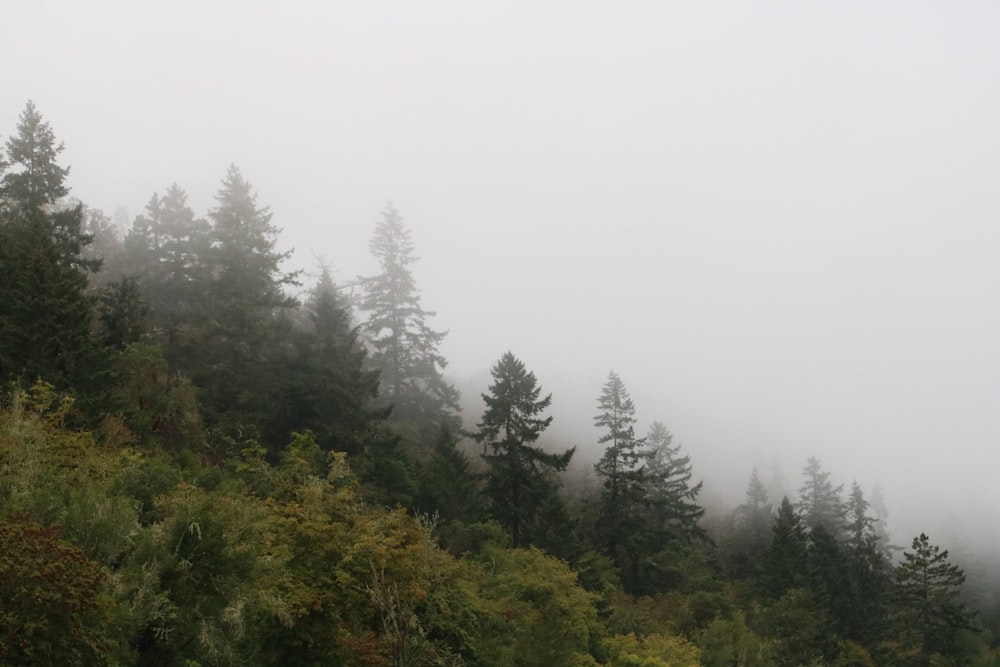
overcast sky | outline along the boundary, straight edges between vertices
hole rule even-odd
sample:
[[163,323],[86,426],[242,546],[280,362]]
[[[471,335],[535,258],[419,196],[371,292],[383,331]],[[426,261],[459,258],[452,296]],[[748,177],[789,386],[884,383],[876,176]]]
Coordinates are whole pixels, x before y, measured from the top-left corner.
[[[585,440],[601,385],[613,367],[630,388],[644,429],[654,418],[665,422],[715,488],[742,494],[751,466],[782,452],[791,489],[808,454],[817,454],[839,481],[883,484],[896,517],[900,498],[948,499],[958,509],[975,499],[998,511],[1000,458],[1000,261],[1000,2],[285,2],[51,2],[12,0],[4,3],[0,42],[7,55],[0,83],[0,135],[9,136],[30,97],[65,144],[74,195],[110,214],[123,205],[134,217],[153,193],[178,181],[199,213],[206,212],[229,163],[237,163],[285,231],[279,247],[295,248],[297,266],[312,266],[314,253],[334,262],[342,283],[372,269],[366,243],[382,206],[391,199],[410,226],[421,262],[413,269],[436,327],[451,331],[443,349],[457,379],[481,374],[509,347],[554,395],[553,415]],[[943,494],[927,486],[943,476]]]

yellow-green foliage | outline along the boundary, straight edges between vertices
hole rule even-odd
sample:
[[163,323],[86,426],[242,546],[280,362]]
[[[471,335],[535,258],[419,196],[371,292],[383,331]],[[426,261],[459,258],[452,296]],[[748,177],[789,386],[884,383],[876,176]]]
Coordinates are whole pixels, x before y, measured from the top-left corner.
[[637,637],[634,633],[607,638],[604,643],[610,655],[610,667],[697,667],[701,666],[699,649],[682,637],[659,634],[653,634]]
[[484,663],[500,667],[505,665],[549,667],[573,666],[589,664],[588,648],[599,631],[593,596],[578,585],[575,574],[565,563],[548,556],[536,549],[511,549],[507,550],[488,550],[484,555],[483,574],[479,584],[479,596],[486,602],[483,627]]

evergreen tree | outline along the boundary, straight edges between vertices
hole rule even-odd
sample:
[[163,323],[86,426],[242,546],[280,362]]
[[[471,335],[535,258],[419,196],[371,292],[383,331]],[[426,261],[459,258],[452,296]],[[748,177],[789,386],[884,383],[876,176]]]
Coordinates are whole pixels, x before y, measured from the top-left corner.
[[7,140],[5,153],[8,166],[0,180],[0,296],[0,384],[32,383],[40,377],[62,390],[72,390],[83,396],[95,394],[107,368],[105,356],[90,332],[95,299],[87,293],[89,275],[96,271],[100,261],[82,256],[90,238],[83,230],[83,206],[65,203],[67,168],[58,165],[57,157],[64,147],[30,101],[21,115],[16,134]]
[[284,273],[280,265],[291,254],[278,252],[274,248],[279,229],[271,224],[272,215],[268,208],[257,206],[257,198],[250,185],[235,166],[231,166],[216,197],[217,206],[208,213],[212,224],[209,260],[211,279],[207,286],[207,307],[201,314],[205,319],[201,326],[205,340],[186,346],[193,363],[191,374],[202,389],[208,415],[215,423],[226,422],[223,430],[245,434],[258,428],[273,408],[271,397],[272,390],[281,384],[276,376],[284,371],[283,362],[289,354],[291,317],[297,302],[283,292],[285,287],[297,284],[298,273]]
[[620,377],[611,371],[598,399],[599,412],[594,421],[594,425],[607,431],[598,438],[598,443],[607,445],[603,456],[595,465],[595,471],[603,480],[597,529],[603,552],[622,566],[626,554],[618,552],[623,546],[628,550],[635,545],[622,544],[627,537],[636,537],[641,533],[643,513],[648,501],[645,461],[650,457],[645,447],[645,440],[635,436],[635,405]]
[[430,453],[423,462],[419,479],[420,492],[416,504],[418,509],[436,514],[445,524],[461,523],[465,524],[479,522],[487,515],[480,486],[481,479],[472,469],[469,459],[458,447],[459,439],[446,424],[442,424],[440,433]]
[[833,486],[829,479],[829,473],[823,470],[819,461],[815,456],[811,456],[803,470],[805,481],[799,491],[799,511],[807,528],[812,529],[821,524],[825,526],[835,537],[840,538],[844,529],[846,509],[841,498],[843,485]]
[[558,487],[554,475],[565,470],[574,452],[572,448],[560,454],[551,454],[533,445],[553,419],[541,416],[551,403],[551,394],[541,398],[541,389],[533,372],[529,372],[523,363],[508,350],[491,369],[493,383],[489,387],[489,394],[482,395],[486,408],[474,438],[485,446],[483,457],[488,466],[486,492],[490,499],[493,516],[510,534],[512,547],[520,547],[530,544],[545,546],[536,542],[536,536],[545,532],[545,527],[540,525],[541,511],[553,502],[558,502]]
[[792,589],[804,586],[807,582],[808,563],[806,534],[792,504],[785,496],[782,500],[772,527],[772,542],[764,556],[762,580],[765,591],[775,599]]
[[928,667],[934,663],[934,655],[952,656],[957,648],[956,643],[960,630],[972,628],[973,615],[958,599],[961,587],[966,579],[962,569],[948,561],[948,551],[930,543],[927,535],[922,533],[912,541],[912,551],[903,552],[903,562],[896,568],[895,589],[895,614],[893,620],[899,639],[919,656],[918,664]]
[[187,192],[173,183],[162,197],[156,193],[152,195],[143,214],[137,216],[125,240],[121,271],[137,277],[143,298],[152,307],[154,331],[175,362],[183,362],[182,347],[191,340],[201,337],[194,331],[208,319],[206,297],[209,292],[211,251],[210,224],[197,217],[187,203]]
[[847,536],[844,552],[844,563],[847,580],[846,589],[850,599],[842,624],[843,637],[865,644],[872,644],[880,635],[884,625],[886,596],[891,582],[891,565],[882,546],[877,527],[877,519],[869,513],[869,504],[865,499],[860,485],[853,481],[847,504]]
[[363,456],[379,426],[387,415],[387,410],[375,406],[379,381],[378,372],[368,368],[366,351],[360,341],[357,328],[352,325],[350,310],[342,300],[327,268],[323,267],[319,280],[311,290],[302,309],[305,319],[290,336],[293,343],[289,355],[283,362],[284,371],[275,378],[283,383],[276,390],[278,396],[266,434],[269,440],[276,442],[286,440],[294,430],[310,429],[322,450],[346,452],[353,456]]
[[773,509],[768,497],[767,487],[761,481],[756,468],[754,468],[748,483],[745,502],[736,508],[733,518],[733,526],[728,538],[723,544],[723,553],[728,561],[732,572],[739,577],[749,577],[755,574],[760,567],[762,558],[772,540]]
[[372,361],[381,373],[381,393],[386,403],[393,405],[392,420],[412,425],[419,439],[432,440],[443,420],[456,430],[462,426],[457,416],[459,393],[441,374],[447,362],[437,349],[447,333],[432,330],[426,320],[435,314],[421,307],[419,294],[409,267],[416,260],[410,234],[397,210],[389,203],[375,227],[369,248],[379,265],[379,274],[363,280],[364,290],[361,307],[368,315],[364,325],[372,350]]
[[652,531],[662,539],[680,539],[688,542],[691,538],[707,539],[707,534],[699,523],[706,510],[696,501],[704,483],[691,484],[692,468],[689,456],[680,454],[681,444],[672,445],[673,437],[662,423],[657,421],[652,424],[645,442],[648,446],[645,487],[651,511]]

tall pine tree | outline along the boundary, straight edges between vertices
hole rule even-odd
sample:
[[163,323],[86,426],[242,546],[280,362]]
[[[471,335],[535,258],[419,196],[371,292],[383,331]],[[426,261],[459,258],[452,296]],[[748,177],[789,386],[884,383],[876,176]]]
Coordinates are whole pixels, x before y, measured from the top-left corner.
[[648,446],[646,484],[652,519],[652,529],[662,540],[677,539],[687,541],[693,538],[704,539],[708,536],[699,523],[706,510],[696,501],[704,483],[691,484],[692,470],[690,456],[681,454],[681,444],[673,444],[673,437],[664,425],[657,421],[652,424],[645,441]]
[[30,384],[40,377],[62,390],[70,390],[84,396],[96,393],[107,367],[104,353],[90,332],[95,300],[88,292],[88,276],[99,268],[99,260],[84,258],[83,251],[91,239],[83,230],[83,206],[65,201],[69,190],[65,183],[69,169],[59,165],[57,158],[63,147],[33,104],[29,101],[20,117],[16,135],[9,138],[4,150],[6,167],[0,182],[0,299],[0,385]]
[[639,574],[640,544],[646,537],[649,498],[647,486],[648,478],[645,463],[649,457],[644,438],[637,438],[635,432],[636,417],[634,403],[621,378],[611,371],[598,399],[598,413],[594,420],[595,426],[605,430],[597,441],[606,446],[603,456],[595,465],[595,471],[603,480],[597,519],[596,536],[604,554],[613,559],[620,569],[628,588],[633,589],[638,585]]
[[[204,339],[186,344],[183,367],[190,365],[190,373],[202,390],[207,417],[225,431],[242,437],[255,432],[273,408],[272,391],[281,384],[276,377],[285,371],[284,360],[290,355],[292,318],[297,301],[285,293],[284,288],[297,284],[298,273],[283,272],[281,264],[291,253],[274,250],[279,229],[271,223],[272,215],[268,207],[258,207],[256,194],[236,166],[231,165],[216,197],[217,205],[208,213],[212,224],[208,257],[211,278],[206,286],[206,307],[200,313],[199,328]],[[267,443],[273,448],[284,443]]]
[[961,586],[965,583],[965,575],[962,569],[948,560],[949,553],[930,543],[927,535],[922,533],[913,539],[911,550],[905,552],[896,572],[893,624],[902,640],[918,657],[917,664],[927,667],[935,663],[935,655],[950,657],[956,652],[959,631],[972,628],[973,615],[958,598]]
[[553,419],[542,415],[551,403],[551,395],[541,396],[541,390],[533,372],[528,371],[523,363],[508,350],[491,369],[493,380],[488,393],[482,395],[486,408],[475,435],[476,440],[484,445],[483,457],[488,466],[486,492],[490,499],[493,516],[508,531],[514,548],[532,544],[543,547],[550,546],[539,542],[538,537],[551,533],[548,526],[542,525],[551,504],[559,501],[555,474],[565,470],[573,454],[573,448],[560,454],[548,453],[534,444]]
[[372,350],[372,361],[381,373],[381,393],[385,401],[393,406],[391,420],[411,425],[418,439],[431,443],[436,438],[441,423],[446,422],[454,429],[460,428],[457,390],[443,378],[442,372],[447,362],[437,349],[447,333],[433,330],[426,321],[435,313],[424,310],[409,266],[416,260],[410,234],[397,210],[388,203],[376,225],[369,247],[379,266],[379,273],[363,280],[364,292],[360,306],[368,315],[363,327],[367,333]]

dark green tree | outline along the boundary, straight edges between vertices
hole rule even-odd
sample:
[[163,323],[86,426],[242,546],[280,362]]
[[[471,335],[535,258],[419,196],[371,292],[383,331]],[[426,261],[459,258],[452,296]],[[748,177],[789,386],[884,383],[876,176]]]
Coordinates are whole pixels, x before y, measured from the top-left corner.
[[267,433],[268,437],[275,441],[287,440],[293,431],[307,429],[313,432],[321,448],[326,451],[342,451],[354,456],[362,455],[379,425],[387,416],[388,410],[375,405],[379,381],[378,372],[367,367],[368,355],[351,320],[351,313],[333,281],[329,269],[324,267],[316,284],[310,291],[301,310],[300,323],[291,334],[292,345],[285,361],[285,371],[274,378],[282,382]]
[[529,372],[523,363],[508,350],[491,369],[493,380],[488,393],[482,395],[486,407],[474,438],[484,446],[483,457],[488,467],[486,493],[490,500],[493,517],[503,526],[510,536],[512,546],[521,547],[530,544],[547,547],[534,539],[546,533],[546,526],[539,525],[544,511],[552,503],[559,502],[556,474],[566,469],[575,450],[571,449],[559,454],[553,454],[533,445],[552,421],[552,417],[541,416],[551,403],[551,394],[541,398],[541,389],[533,372]]
[[651,530],[663,540],[678,539],[689,542],[692,538],[707,539],[707,535],[700,522],[706,510],[696,501],[703,485],[702,481],[692,485],[692,467],[689,455],[681,455],[681,443],[673,444],[673,437],[663,424],[657,421],[652,424],[645,441],[647,447],[645,485],[652,521]]
[[387,204],[370,240],[369,249],[379,265],[379,273],[363,280],[364,292],[360,306],[368,314],[363,326],[372,348],[372,361],[381,373],[381,393],[386,403],[393,406],[391,420],[411,425],[418,440],[431,441],[436,436],[441,422],[445,421],[455,430],[462,426],[457,416],[459,393],[441,376],[447,362],[437,349],[448,332],[433,331],[426,321],[436,313],[422,309],[419,293],[409,267],[416,260],[410,234],[398,212],[391,204]]
[[634,403],[620,377],[611,371],[598,399],[598,413],[594,420],[595,426],[605,431],[597,441],[606,446],[603,456],[595,465],[595,470],[603,481],[597,521],[597,536],[603,552],[623,568],[628,560],[635,566],[635,545],[629,541],[641,535],[648,503],[646,461],[650,455],[644,438],[637,438],[635,434],[636,417]]
[[85,258],[83,252],[91,238],[82,230],[83,206],[66,202],[68,169],[59,165],[57,159],[64,147],[30,101],[21,115],[16,134],[7,140],[5,153],[8,166],[0,182],[0,298],[0,384],[20,383],[29,385],[41,377],[61,390],[70,390],[83,397],[97,393],[101,381],[108,369],[104,353],[91,334],[94,300],[88,293],[88,277],[99,267],[99,260]]
[[845,638],[870,646],[880,637],[885,624],[887,595],[891,585],[892,568],[883,546],[881,537],[877,528],[878,521],[869,511],[870,506],[857,482],[853,482],[851,493],[847,502],[847,536],[844,547],[844,564],[847,580],[846,589],[850,599],[842,619],[842,633]]
[[[297,284],[298,273],[283,272],[281,264],[291,253],[274,250],[279,228],[271,224],[272,215],[268,208],[258,206],[256,194],[237,168],[231,165],[216,197],[217,206],[210,211],[212,244],[208,256],[211,278],[206,287],[206,304],[199,327],[203,340],[187,342],[179,370],[188,372],[202,392],[207,417],[218,430],[238,438],[257,432],[275,408],[272,391],[283,384],[278,376],[287,370],[284,363],[290,353],[292,318],[297,301],[285,293],[284,288]],[[274,449],[279,443],[266,443]]]
[[744,503],[737,507],[732,517],[732,525],[729,533],[721,544],[722,554],[727,563],[727,568],[736,576],[742,578],[750,578],[759,573],[762,558],[772,541],[773,508],[769,501],[767,489],[760,479],[755,467],[749,480]]
[[465,524],[480,522],[486,515],[486,508],[481,488],[482,478],[473,471],[470,461],[458,446],[459,439],[446,424],[442,424],[440,433],[429,454],[424,458],[420,468],[419,485],[419,495],[416,502],[417,508],[425,512],[435,513],[445,525],[446,530],[450,524],[458,522]]
[[903,552],[903,560],[896,568],[893,625],[899,639],[916,657],[915,664],[928,667],[934,663],[934,655],[952,657],[957,649],[956,641],[961,631],[972,628],[973,614],[959,599],[960,590],[965,581],[964,570],[948,561],[948,551],[930,543],[927,535],[922,533],[913,540],[911,550]]
[[841,496],[843,485],[833,486],[829,479],[830,473],[823,470],[819,460],[815,456],[811,456],[803,470],[805,480],[799,491],[798,509],[804,523],[810,530],[823,523],[830,533],[839,539],[844,534],[846,509]]
[[786,496],[782,500],[772,527],[772,542],[764,556],[762,574],[762,582],[765,592],[773,598],[778,598],[790,590],[805,586],[808,580],[808,557],[806,533],[793,506]]

